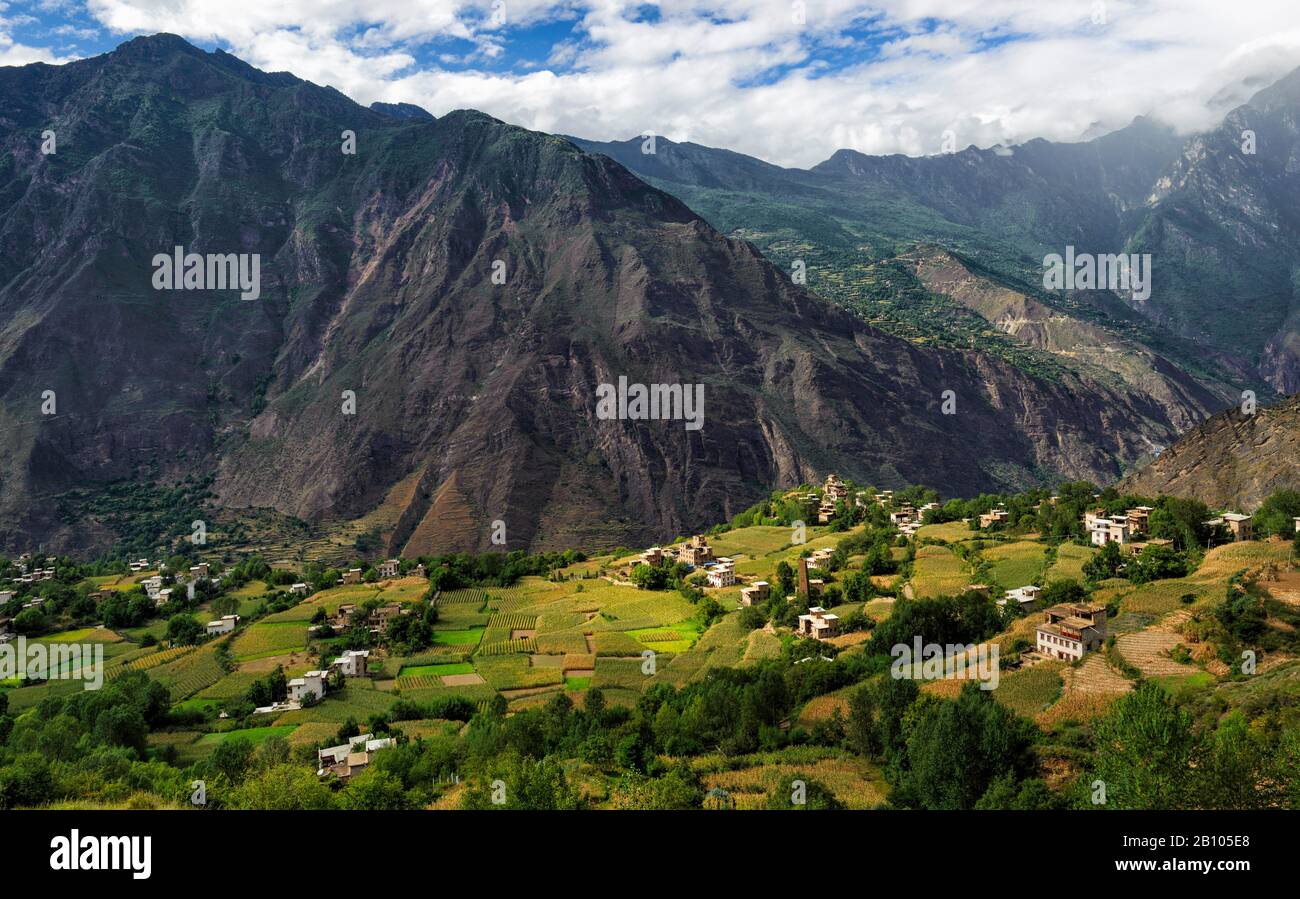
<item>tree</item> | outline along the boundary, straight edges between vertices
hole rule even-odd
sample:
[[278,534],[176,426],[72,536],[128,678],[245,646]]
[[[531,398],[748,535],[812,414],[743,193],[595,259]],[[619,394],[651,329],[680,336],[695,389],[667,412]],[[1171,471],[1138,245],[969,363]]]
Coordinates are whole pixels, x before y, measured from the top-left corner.
[[204,630],[197,620],[191,615],[184,613],[178,613],[169,619],[165,637],[175,645],[190,645],[197,643]]
[[1294,519],[1300,516],[1300,491],[1291,489],[1281,489],[1268,496],[1254,514],[1254,532],[1260,536],[1267,536],[1276,534],[1286,536],[1295,533]]
[[1173,809],[1185,807],[1190,799],[1191,762],[1194,755],[1195,742],[1190,715],[1177,707],[1165,691],[1151,682],[1143,682],[1136,689],[1117,700],[1094,728],[1095,749],[1092,781],[1101,780],[1105,789],[1105,807],[1123,809]]
[[1204,523],[1211,517],[1209,508],[1201,501],[1172,497],[1160,497],[1149,517],[1149,528],[1152,537],[1173,540],[1177,549],[1181,551],[1204,546],[1210,535],[1210,528]]
[[334,807],[334,796],[313,771],[295,764],[285,764],[272,767],[248,779],[233,790],[229,800],[230,808],[237,809],[290,810],[325,810]]
[[1115,577],[1123,566],[1123,558],[1118,544],[1113,542],[1107,542],[1100,550],[1084,563],[1082,570],[1085,577],[1089,580],[1095,582]]
[[1032,748],[1035,728],[1032,723],[1013,714],[973,683],[967,683],[955,701],[941,701],[925,707],[906,740],[905,794],[925,809],[972,809],[997,778],[1009,776],[1017,782],[1033,772]]

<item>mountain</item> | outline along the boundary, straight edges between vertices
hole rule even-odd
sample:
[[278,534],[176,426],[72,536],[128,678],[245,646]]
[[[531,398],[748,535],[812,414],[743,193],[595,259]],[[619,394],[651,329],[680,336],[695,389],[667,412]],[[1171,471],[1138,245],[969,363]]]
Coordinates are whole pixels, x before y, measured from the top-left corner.
[[1151,297],[1138,310],[1172,331],[1253,368],[1279,393],[1300,391],[1300,126],[1300,73],[1298,69],[1228,114],[1218,128],[1190,139],[1173,165],[1153,185],[1147,213],[1129,239],[1134,252],[1149,252],[1160,264]]
[[1123,491],[1148,495],[1162,493],[1199,499],[1214,508],[1253,511],[1274,491],[1300,484],[1300,394],[1245,415],[1240,409],[1225,411],[1200,424],[1153,461],[1124,480],[1120,486]]
[[[771,492],[834,472],[880,487],[922,481],[954,494],[1079,478],[1108,480],[1172,437],[1176,418],[1144,394],[1063,368],[1039,372],[1013,354],[920,343],[885,332],[800,287],[747,242],[726,237],[682,203],[603,155],[463,109],[435,119],[364,108],[337,92],[160,34],[79,63],[0,68],[0,512],[2,548],[103,549],[162,506],[170,517],[161,542],[187,538],[190,521],[211,518],[228,537],[261,515],[316,529],[342,553],[360,530],[391,552],[490,549],[496,521],[505,523],[506,549],[612,545],[664,539],[733,515]],[[598,418],[597,389],[623,377],[634,383],[704,385],[704,425]],[[253,300],[234,289],[156,289],[158,265],[178,248],[210,258],[259,258],[260,285]],[[57,136],[55,152],[41,153],[44,131]],[[1189,388],[1176,402],[1209,403]]]
[[[952,341],[938,320],[918,323],[907,308],[870,297],[870,266],[928,244],[959,255],[1056,312],[1145,347],[1219,396],[1248,388],[1270,397],[1300,389],[1300,305],[1295,298],[1300,259],[1296,211],[1300,197],[1300,144],[1295,123],[1300,116],[1299,69],[1228,115],[1218,129],[1186,139],[1144,117],[1111,134],[1073,144],[1034,140],[1014,147],[974,148],[929,157],[871,156],[845,149],[810,170],[782,169],[735,153],[658,139],[653,155],[642,152],[640,140],[608,143],[577,141],[587,150],[607,154],[681,199],[726,233],[751,240],[782,266],[800,258],[808,267],[810,288],[851,308],[870,308],[872,320],[897,333]],[[1047,292],[1041,288],[1044,257],[1069,246],[1084,254],[1151,253],[1153,270],[1151,296],[1141,300],[1105,290]],[[1246,132],[1255,134],[1250,154],[1243,151]]]
[[375,101],[369,105],[371,110],[399,119],[409,119],[430,120],[436,117],[418,105],[407,103],[387,103]]

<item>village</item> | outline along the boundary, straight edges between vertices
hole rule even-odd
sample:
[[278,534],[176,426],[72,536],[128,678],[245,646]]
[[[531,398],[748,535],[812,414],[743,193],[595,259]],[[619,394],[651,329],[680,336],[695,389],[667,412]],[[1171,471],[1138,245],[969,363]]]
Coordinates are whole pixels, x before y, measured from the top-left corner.
[[[612,704],[630,708],[653,683],[685,688],[717,665],[744,667],[786,657],[796,664],[828,664],[873,650],[900,603],[946,602],[961,595],[988,604],[998,629],[969,642],[1000,644],[1005,685],[1043,678],[1059,687],[1042,695],[1047,708],[1114,699],[1128,691],[1136,668],[1195,679],[1206,669],[1224,674],[1210,658],[1189,667],[1184,648],[1194,640],[1161,622],[1188,623],[1186,597],[1207,602],[1217,580],[1201,580],[1219,562],[1145,583],[1122,578],[1127,568],[1159,560],[1235,559],[1233,546],[1243,547],[1251,564],[1269,569],[1290,559],[1290,542],[1258,541],[1251,515],[1229,510],[1202,516],[1194,524],[1205,546],[1151,533],[1163,501],[1131,504],[1113,512],[1120,498],[1102,492],[1016,496],[973,510],[969,501],[941,502],[931,491],[862,489],[832,473],[820,485],[775,493],[744,525],[719,527],[642,550],[598,554],[505,584],[476,584],[463,559],[394,557],[334,566],[296,562],[132,559],[118,575],[76,576],[66,560],[28,552],[0,571],[0,639],[103,639],[109,680],[135,670],[166,686],[187,723],[159,733],[155,751],[180,763],[199,763],[220,743],[246,735],[285,738],[324,784],[339,790],[407,739],[463,728],[437,715],[393,721],[390,711],[405,703],[434,710],[459,701],[482,711],[495,703],[508,715],[568,696],[580,702],[593,688]],[[5,689],[9,708],[20,711],[77,687],[55,680]],[[1147,593],[1185,582],[1184,599],[1152,618]],[[785,733],[825,720],[809,710],[782,722]],[[1069,538],[1043,539],[1046,528],[1064,529]],[[1291,517],[1288,529],[1300,536],[1300,516]],[[144,608],[127,621],[123,608]],[[1158,657],[1143,655],[1157,641]]]

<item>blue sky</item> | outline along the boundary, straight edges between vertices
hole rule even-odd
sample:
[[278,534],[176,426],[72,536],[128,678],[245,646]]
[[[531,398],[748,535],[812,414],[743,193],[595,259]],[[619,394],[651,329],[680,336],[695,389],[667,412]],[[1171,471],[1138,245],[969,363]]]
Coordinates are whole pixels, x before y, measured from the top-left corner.
[[468,106],[529,127],[602,139],[625,139],[646,132],[734,149],[787,165],[813,165],[843,146],[873,153],[934,154],[951,131],[960,145],[1015,144],[1038,136],[1068,141],[1123,125],[1139,114],[1153,115],[1186,132],[1211,125],[1259,84],[1300,66],[1300,11],[1291,0],[1225,4],[1218,0],[892,0],[662,0],[656,3],[587,0],[0,0],[0,65],[63,61],[101,53],[138,34],[170,30],[207,49],[221,47],[263,69],[284,70],[338,89],[360,101],[414,102],[437,114]]

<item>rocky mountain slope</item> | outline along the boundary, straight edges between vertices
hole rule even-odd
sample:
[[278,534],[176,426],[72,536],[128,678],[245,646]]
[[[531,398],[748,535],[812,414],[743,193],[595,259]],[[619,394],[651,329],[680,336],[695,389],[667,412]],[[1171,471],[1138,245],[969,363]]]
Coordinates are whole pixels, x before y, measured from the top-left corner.
[[[654,155],[643,153],[640,140],[606,143],[578,141],[587,150],[605,153],[686,202],[725,232],[752,240],[779,264],[804,259],[811,288],[851,307],[869,300],[865,274],[842,284],[840,275],[930,243],[963,256],[1064,315],[1142,344],[1216,393],[1229,384],[1271,396],[1300,390],[1300,305],[1295,296],[1300,254],[1296,209],[1300,207],[1300,74],[1299,69],[1229,114],[1219,128],[1185,140],[1146,118],[1100,138],[1068,145],[1036,140],[1014,147],[974,148],[927,157],[871,156],[844,149],[810,170],[783,169],[734,153],[658,139]],[[1069,246],[1084,254],[1151,253],[1152,294],[1144,300],[1104,290],[1043,292],[1042,259]],[[904,311],[886,308],[885,326],[902,333],[916,326]],[[931,321],[928,336],[948,337]]]
[[1120,488],[1147,495],[1163,493],[1200,499],[1213,508],[1234,508],[1252,511],[1276,489],[1295,489],[1300,482],[1300,394],[1258,409],[1252,414],[1243,414],[1238,408],[1221,413],[1197,426],[1153,461],[1123,481]]
[[[66,65],[0,69],[0,512],[3,548],[103,549],[116,535],[100,516],[67,513],[60,494],[97,485],[193,482],[214,475],[215,500],[227,513],[268,509],[314,522],[368,520],[391,552],[489,548],[495,521],[505,523],[506,548],[608,545],[662,539],[729,516],[770,492],[833,471],[881,486],[923,481],[953,494],[1081,477],[1107,481],[1171,434],[1174,420],[1142,396],[1063,371],[1047,377],[971,348],[923,346],[883,332],[803,290],[747,243],[725,237],[672,196],[648,185],[612,160],[466,110],[434,119],[409,110],[365,109],[333,91],[162,35],[130,41],[111,54]],[[681,421],[602,420],[595,415],[598,384],[629,382],[704,384],[704,427],[689,431]],[[260,297],[246,301],[237,290],[155,290],[153,260],[178,246],[200,254],[259,254]],[[57,151],[41,153],[44,131],[57,134]],[[956,415],[941,414],[945,390],[956,400]]]

